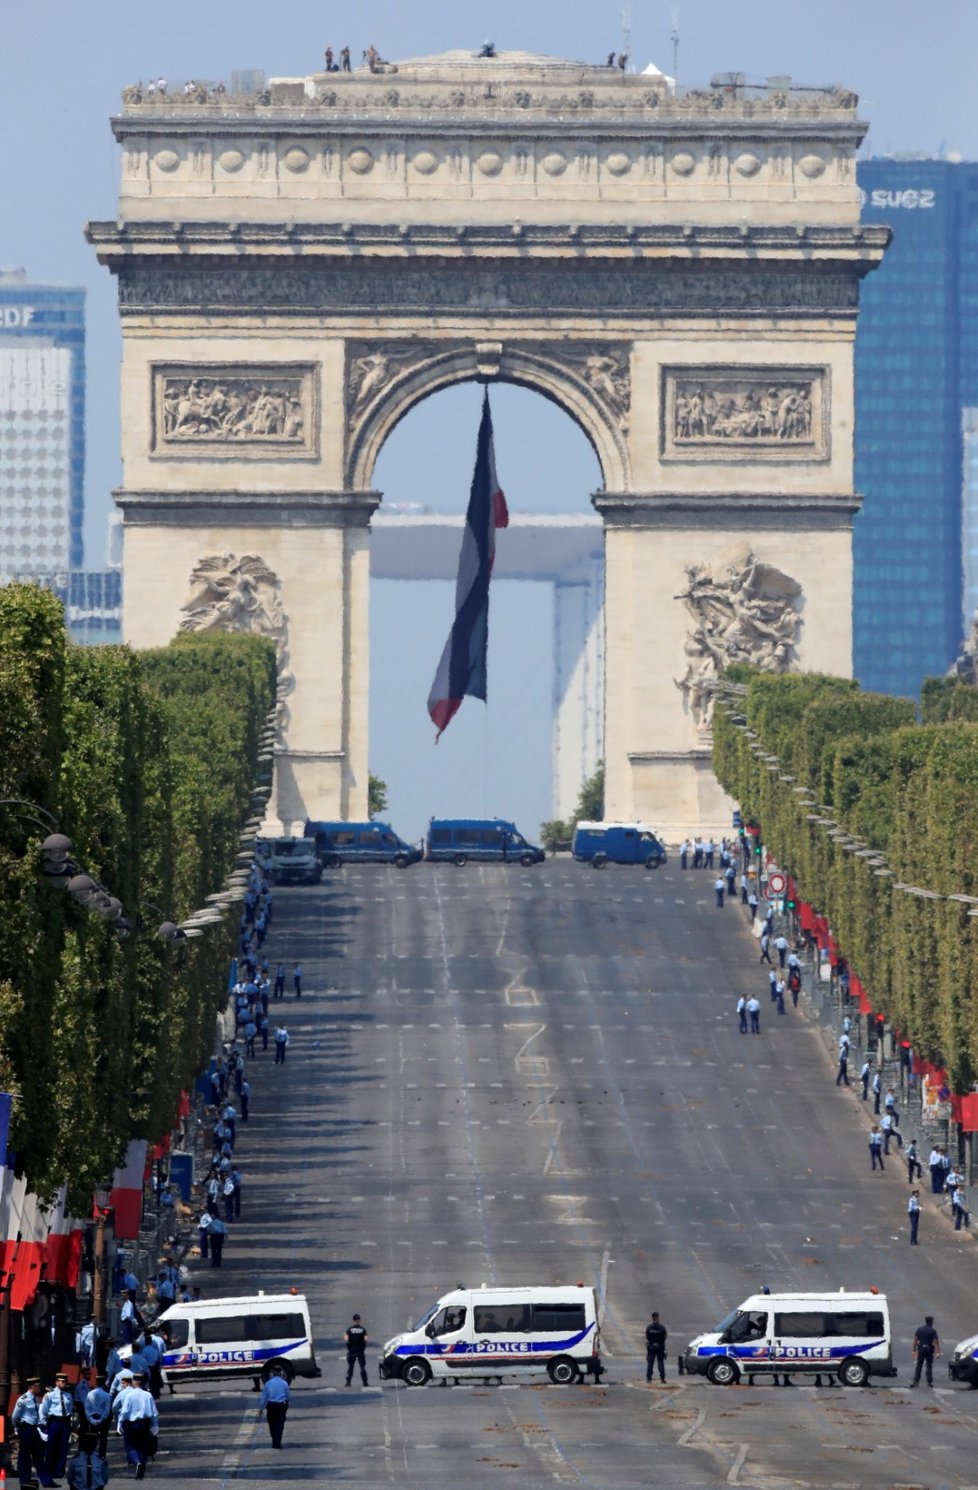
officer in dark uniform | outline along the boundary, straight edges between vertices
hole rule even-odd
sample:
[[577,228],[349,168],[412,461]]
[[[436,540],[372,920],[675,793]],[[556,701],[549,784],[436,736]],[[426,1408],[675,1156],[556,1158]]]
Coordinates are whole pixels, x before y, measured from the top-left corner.
[[354,1368],[358,1363],[363,1386],[368,1384],[365,1360],[365,1354],[367,1343],[367,1333],[361,1322],[360,1314],[353,1313],[351,1325],[347,1329],[344,1336],[347,1352],[347,1366],[346,1387],[351,1386]]
[[647,1353],[646,1382],[652,1382],[654,1367],[658,1367],[659,1377],[662,1382],[666,1380],[664,1367],[666,1342],[668,1333],[666,1328],[661,1322],[658,1312],[653,1312],[650,1323],[645,1330]]

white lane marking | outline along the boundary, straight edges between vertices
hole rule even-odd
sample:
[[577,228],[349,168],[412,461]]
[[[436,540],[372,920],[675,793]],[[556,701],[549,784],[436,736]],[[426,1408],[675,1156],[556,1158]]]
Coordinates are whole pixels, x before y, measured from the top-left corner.
[[749,1452],[749,1444],[740,1443],[737,1454],[733,1464],[727,1476],[727,1484],[739,1485],[739,1475]]
[[685,1446],[689,1444],[692,1439],[704,1424],[707,1414],[707,1410],[703,1408],[698,1411],[695,1421],[684,1432],[677,1441],[679,1446]]

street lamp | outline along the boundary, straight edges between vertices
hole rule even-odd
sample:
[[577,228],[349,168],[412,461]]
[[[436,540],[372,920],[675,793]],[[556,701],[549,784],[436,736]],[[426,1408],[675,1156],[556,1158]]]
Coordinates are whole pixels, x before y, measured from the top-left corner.
[[94,1193],[93,1200],[96,1217],[96,1233],[94,1255],[93,1300],[93,1321],[95,1325],[97,1338],[104,1321],[104,1234],[106,1221],[111,1213],[110,1206],[111,1192],[107,1186],[99,1186]]

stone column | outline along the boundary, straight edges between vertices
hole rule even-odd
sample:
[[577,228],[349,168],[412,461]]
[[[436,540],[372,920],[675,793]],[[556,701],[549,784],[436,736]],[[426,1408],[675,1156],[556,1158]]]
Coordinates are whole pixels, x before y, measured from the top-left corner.
[[553,809],[555,817],[566,818],[573,812],[582,784],[593,775],[601,756],[603,740],[603,646],[602,565],[591,565],[587,576],[571,582],[557,581],[553,587],[553,629],[554,651],[552,749],[553,774]]
[[[367,750],[369,678],[369,520],[380,498],[369,492],[241,493],[154,493],[125,491],[115,494],[124,516],[124,636],[128,644],[138,648],[164,645],[181,629],[250,630],[249,624],[225,623],[243,560],[258,561],[259,597],[277,620],[273,630],[263,623],[254,626],[276,642],[285,689],[283,726],[276,749],[275,785],[266,823],[268,833],[300,832],[306,819],[367,818],[368,769]],[[213,606],[201,562],[218,559],[224,594]]]

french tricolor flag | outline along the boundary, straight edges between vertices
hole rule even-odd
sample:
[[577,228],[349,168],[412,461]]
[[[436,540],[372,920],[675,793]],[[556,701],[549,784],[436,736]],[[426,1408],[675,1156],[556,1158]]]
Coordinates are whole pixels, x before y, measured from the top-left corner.
[[440,737],[467,695],[486,700],[489,587],[495,555],[495,530],[509,526],[508,509],[496,475],[490,408],[487,391],[484,397],[475,464],[462,543],[456,587],[456,614],[428,700],[428,711]]

